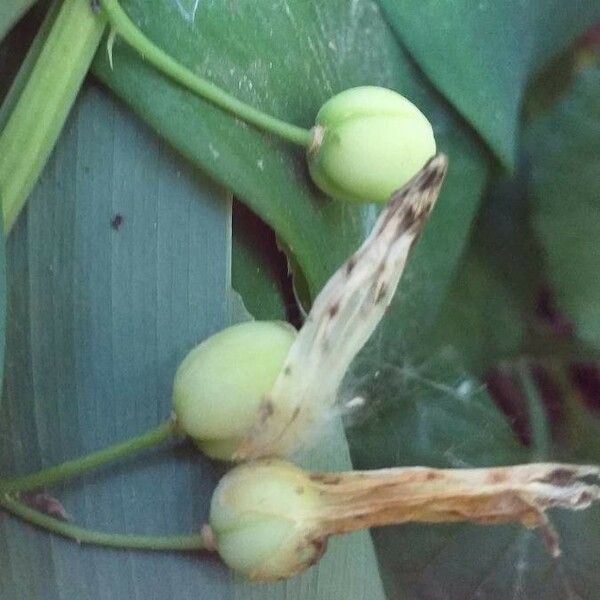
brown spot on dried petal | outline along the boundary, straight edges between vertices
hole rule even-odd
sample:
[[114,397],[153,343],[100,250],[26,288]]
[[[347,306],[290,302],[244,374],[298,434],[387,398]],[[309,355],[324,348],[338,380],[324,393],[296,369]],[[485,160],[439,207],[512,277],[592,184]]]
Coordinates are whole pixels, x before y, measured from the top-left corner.
[[498,484],[506,481],[507,477],[506,472],[500,469],[492,469],[488,476],[488,479],[491,484]]
[[274,408],[273,404],[270,400],[266,400],[261,404],[260,411],[260,419],[262,423],[266,422],[274,413]]
[[314,553],[309,562],[309,567],[317,563],[323,555],[326,549],[327,545],[327,538],[324,537],[311,540],[311,545],[313,548]]
[[346,266],[346,274],[349,275],[351,274],[356,265],[356,262],[353,256],[347,261]]
[[380,302],[386,298],[387,294],[387,289],[388,291],[387,285],[383,284],[382,284],[379,289],[376,296],[375,301],[376,304],[380,303]]
[[428,190],[433,188],[439,184],[444,175],[444,169],[434,168],[428,172],[424,173],[420,182],[419,183],[419,188],[418,188],[420,192],[425,192]]
[[557,486],[562,487],[570,485],[575,479],[575,475],[573,471],[567,468],[560,467],[560,468],[555,469],[542,479],[541,482],[545,483],[549,483]]

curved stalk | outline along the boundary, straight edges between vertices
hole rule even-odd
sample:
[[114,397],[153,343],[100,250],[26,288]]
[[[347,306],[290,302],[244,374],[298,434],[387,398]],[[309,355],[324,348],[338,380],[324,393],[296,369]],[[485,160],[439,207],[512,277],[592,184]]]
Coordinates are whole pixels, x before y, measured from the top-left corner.
[[108,20],[113,31],[135,50],[139,53],[141,57],[152,65],[158,70],[182,86],[246,122],[296,144],[308,148],[312,140],[312,135],[311,131],[283,121],[265,113],[239,100],[212,83],[200,77],[171,57],[145,36],[131,20],[116,0],[100,0],[100,4]]
[[211,546],[207,536],[201,533],[197,534],[169,536],[120,534],[102,532],[88,529],[50,516],[35,510],[5,493],[0,499],[0,506],[9,513],[35,526],[60,536],[74,540],[80,543],[116,548],[158,551],[188,551],[211,550]]
[[154,446],[177,434],[178,430],[174,418],[140,435],[123,442],[118,443],[93,453],[52,466],[34,473],[0,481],[0,494],[17,493],[42,488],[63,480],[77,476],[104,465]]

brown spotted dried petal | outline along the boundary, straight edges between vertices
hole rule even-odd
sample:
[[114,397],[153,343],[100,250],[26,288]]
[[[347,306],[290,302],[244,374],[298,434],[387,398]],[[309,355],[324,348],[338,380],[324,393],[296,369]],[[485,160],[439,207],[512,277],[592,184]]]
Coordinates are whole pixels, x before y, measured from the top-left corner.
[[307,319],[291,347],[273,387],[263,400],[263,408],[252,429],[236,450],[235,458],[239,460],[271,455],[289,455],[317,436],[329,419],[342,380],[353,359],[369,338],[382,318],[393,297],[411,249],[421,232],[438,196],[447,168],[447,158],[441,153],[430,160],[410,182],[393,195],[388,205],[381,213],[371,233],[362,245],[330,279],[316,299]]

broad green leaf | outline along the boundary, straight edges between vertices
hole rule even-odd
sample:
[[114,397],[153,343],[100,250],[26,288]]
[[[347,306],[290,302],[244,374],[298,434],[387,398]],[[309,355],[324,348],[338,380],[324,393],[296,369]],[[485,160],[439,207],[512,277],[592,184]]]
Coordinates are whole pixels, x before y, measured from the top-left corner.
[[[541,257],[529,221],[526,169],[522,168],[510,179],[497,171],[491,178],[464,257],[457,269],[457,273],[440,314],[437,325],[438,343],[450,344],[460,349],[471,371],[483,375],[490,369],[507,360],[515,361],[525,349],[531,354],[530,337],[541,328],[536,310],[543,282]],[[551,346],[562,350],[564,343]]]
[[[97,86],[85,87],[25,212],[8,240],[8,318],[6,374],[0,421],[0,473],[28,472],[101,447],[146,430],[170,415],[171,382],[178,363],[195,343],[230,323],[237,303],[230,287],[231,217],[230,194],[180,158]],[[0,597],[29,600],[150,598],[154,599],[315,598],[335,600],[352,588],[358,598],[382,600],[383,595],[369,536],[365,533],[336,539],[321,564],[291,582],[257,587],[234,579],[215,557],[201,555],[135,553],[83,547],[36,530],[5,515],[0,515]],[[88,526],[108,531],[177,533],[197,530],[206,519],[210,494],[223,469],[185,444],[162,448],[51,489],[74,519]],[[337,430],[307,462],[324,469],[347,469],[351,465],[342,432]]]
[[470,369],[479,374],[484,374],[501,360],[510,357],[514,357],[522,346],[524,334],[523,318],[513,290],[508,285],[490,262],[490,258],[475,244],[472,244],[459,268],[458,274],[444,303],[436,329],[437,339],[460,348]]
[[562,0],[511,0],[500,2],[493,0],[421,0],[417,2],[406,0],[379,0],[387,15],[391,25],[428,76],[453,104],[480,133],[505,165],[513,166],[516,160],[521,104],[528,79],[550,59],[561,52],[573,39],[600,18],[600,6],[593,0],[573,0],[566,3]]
[[[416,310],[411,320],[417,327],[422,315],[429,320],[437,310],[475,212],[485,175],[485,158],[460,119],[431,89],[394,38],[376,5],[368,0],[323,2],[300,0],[254,3],[201,2],[190,12],[176,2],[130,0],[122,3],[133,19],[154,42],[183,63],[248,103],[298,125],[310,128],[321,105],[336,92],[365,83],[395,88],[417,104],[433,123],[439,148],[450,155],[450,174],[429,232],[415,255],[403,288],[408,304]],[[341,204],[319,194],[309,179],[302,150],[248,127],[168,81],[117,40],[114,49],[114,69],[110,68],[105,50],[99,53],[93,70],[176,148],[233,191],[272,227],[306,278],[313,296],[332,272],[360,243],[373,222],[378,207]]]
[[543,255],[530,219],[530,197],[527,161],[522,159],[517,172],[511,179],[496,173],[490,181],[464,257],[460,263],[436,325],[437,343],[449,344],[459,348],[470,371],[483,375],[500,364],[515,363],[522,357],[568,361],[597,360],[599,351],[571,336],[567,322],[556,313],[545,273]]
[[545,255],[548,275],[556,292],[560,308],[574,324],[581,339],[597,346],[600,342],[600,286],[598,279],[600,260],[597,250],[597,240],[600,233],[600,208],[597,203],[600,192],[600,68],[591,67],[580,73],[570,94],[550,111],[533,122],[527,136],[527,146],[531,168],[531,189],[533,197],[533,222]]
[[36,0],[3,0],[2,5],[0,5],[0,40],[2,40],[6,34],[11,28],[30,7],[34,4]]
[[[373,531],[388,598],[407,600],[460,600],[475,598],[479,600],[505,600],[509,598],[560,600],[567,598],[594,599],[600,595],[600,507],[570,514],[553,510],[550,516],[560,535],[563,555],[559,560],[551,559],[537,532],[514,526],[438,525],[407,525]],[[358,380],[352,389],[368,401],[362,421],[357,422],[350,438],[353,458],[358,468],[378,468],[396,465],[423,465],[454,468],[501,465],[530,462],[534,455],[518,443],[505,419],[486,392],[484,386],[465,371],[459,355],[452,349],[442,349],[420,362],[405,356],[382,354],[376,342],[362,358],[376,364],[360,366],[366,371],[375,374]],[[580,460],[598,463],[600,455],[591,453],[574,455],[566,445],[556,449],[556,454],[546,459]]]

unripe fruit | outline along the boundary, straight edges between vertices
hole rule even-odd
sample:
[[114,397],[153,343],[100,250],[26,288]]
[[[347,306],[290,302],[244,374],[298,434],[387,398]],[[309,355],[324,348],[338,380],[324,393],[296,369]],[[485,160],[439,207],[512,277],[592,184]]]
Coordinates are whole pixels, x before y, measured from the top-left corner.
[[196,441],[203,451],[216,458],[230,459],[235,448],[254,425],[263,398],[273,386],[296,335],[296,330],[289,324],[282,322],[260,322],[252,321],[230,327],[210,337],[191,351],[180,365],[175,376],[173,392],[174,409],[179,427]]
[[415,105],[396,92],[385,88],[365,86],[349,89],[335,96],[325,103],[317,115],[313,143],[308,152],[309,170],[314,181],[323,191],[337,199],[364,202],[386,202],[392,193],[412,178],[435,153],[436,146],[432,128],[427,119]]
[[237,467],[224,476],[215,490],[211,503],[208,531],[221,557],[229,567],[255,581],[268,581],[291,577],[317,562],[325,550],[329,536],[367,528],[409,522],[455,522],[468,521],[481,524],[520,523],[528,527],[539,527],[553,555],[559,555],[558,540],[544,512],[549,508],[583,509],[600,498],[600,488],[586,482],[585,478],[600,477],[600,468],[561,464],[533,464],[481,469],[440,469],[413,467],[339,473],[310,473],[282,460],[272,459],[247,463]]
[[242,464],[231,471],[220,482],[212,497],[209,521],[221,557],[229,567],[253,580],[266,581],[289,577],[304,570],[319,559],[325,549],[325,543],[313,540],[312,532],[318,527],[318,492],[311,484],[308,473],[287,462],[274,459]]

